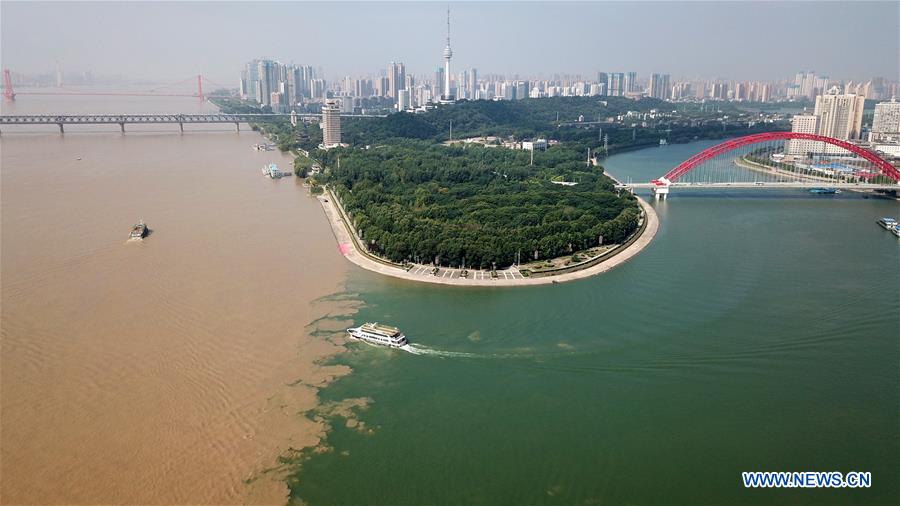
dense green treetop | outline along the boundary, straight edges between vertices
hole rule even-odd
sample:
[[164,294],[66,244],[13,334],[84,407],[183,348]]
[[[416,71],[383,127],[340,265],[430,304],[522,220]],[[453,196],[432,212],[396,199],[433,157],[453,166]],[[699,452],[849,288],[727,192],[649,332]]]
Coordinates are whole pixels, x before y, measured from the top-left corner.
[[605,120],[630,111],[648,111],[665,107],[667,103],[654,99],[632,100],[619,97],[555,97],[549,98],[502,101],[463,101],[449,105],[442,105],[421,114],[397,113],[373,122],[368,119],[349,119],[343,123],[344,141],[353,144],[365,144],[380,143],[396,138],[431,139],[436,141],[448,139],[451,120],[455,138],[491,135],[513,136],[519,138],[538,136],[549,137],[557,130],[557,116],[560,122],[577,122],[580,115],[587,121]]
[[[606,244],[623,241],[636,229],[639,212],[636,202],[630,194],[617,195],[611,180],[603,175],[601,168],[587,165],[577,152],[561,147],[535,153],[534,166],[529,165],[529,152],[481,146],[447,147],[425,142],[405,141],[368,149],[337,149],[328,151],[326,164],[331,168],[326,180],[334,189],[369,249],[394,261],[415,260],[426,262],[437,260],[444,265],[483,267],[511,265],[519,251],[522,259],[556,257],[596,245],[601,235]],[[574,181],[579,185],[567,186],[553,184],[551,180]]]
[[[656,144],[664,137],[671,143],[686,142],[700,138],[719,138],[784,128],[780,125],[758,123],[749,128],[747,121],[736,119],[741,112],[736,105],[729,102],[706,104],[675,104],[648,98],[633,100],[620,97],[555,97],[509,101],[462,101],[455,104],[439,106],[425,113],[394,113],[384,117],[360,118],[342,118],[342,142],[361,147],[387,144],[406,139],[440,142],[449,139],[449,127],[452,120],[454,139],[488,135],[526,139],[541,137],[564,142],[573,149],[585,153],[588,148],[595,150],[604,146],[600,136],[608,137],[609,152]],[[286,118],[266,122],[263,128],[283,150],[298,148],[315,151],[322,138],[319,125],[301,123],[293,128]],[[648,113],[652,110],[663,112],[677,111],[681,119],[651,127],[633,126],[617,122],[590,125],[598,119],[605,121],[631,111]],[[261,112],[265,110],[235,99],[215,99],[223,112],[238,113]],[[728,125],[715,120],[723,114],[730,114],[734,118]],[[578,122],[579,116],[584,118],[584,125]]]
[[[396,262],[413,261],[480,268],[509,266],[519,253],[523,261],[567,255],[603,243],[622,243],[636,230],[640,211],[635,198],[627,192],[619,193],[600,167],[587,164],[588,148],[595,154],[607,137],[611,151],[658,144],[662,137],[678,143],[698,138],[713,138],[773,129],[772,125],[724,121],[724,116],[739,112],[729,104],[672,104],[653,99],[633,100],[615,97],[560,97],[509,101],[467,101],[440,106],[422,114],[395,113],[382,118],[342,118],[342,140],[351,146],[325,151],[316,149],[322,138],[318,124],[292,126],[285,118],[259,124],[282,150],[306,149],[326,170],[315,178],[331,185],[369,250]],[[520,140],[541,137],[561,142],[544,152],[535,151],[533,165],[528,151],[472,144],[445,146],[452,120],[454,139],[489,135]],[[670,113],[679,108],[678,120],[650,118],[653,126],[643,126],[644,118],[608,122],[629,111]],[[221,103],[225,112],[253,112],[245,103]],[[307,162],[295,166],[298,173],[305,173]],[[573,187],[553,182],[576,182]]]

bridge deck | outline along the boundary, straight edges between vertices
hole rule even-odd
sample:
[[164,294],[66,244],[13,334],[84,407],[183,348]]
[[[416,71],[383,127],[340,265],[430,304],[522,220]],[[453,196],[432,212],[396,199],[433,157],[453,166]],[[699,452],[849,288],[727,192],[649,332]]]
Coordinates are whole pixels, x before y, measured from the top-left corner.
[[[125,114],[77,115],[0,115],[0,125],[61,125],[84,124],[117,124],[188,123],[242,123],[291,118],[291,114],[287,113],[259,114],[235,114],[214,113],[210,114]],[[322,114],[310,113],[297,113],[296,118],[313,117],[318,118]],[[381,117],[373,115],[341,114],[342,117]]]
[[[853,189],[870,190],[874,189],[893,190],[900,190],[900,184],[843,183],[839,182],[810,181],[808,182],[748,182],[694,183],[683,183],[675,182],[670,184],[668,188],[689,189],[725,189],[729,188],[738,189],[798,189],[821,188]],[[637,183],[635,184],[617,184],[615,188],[626,189],[651,189],[658,186],[653,183]]]

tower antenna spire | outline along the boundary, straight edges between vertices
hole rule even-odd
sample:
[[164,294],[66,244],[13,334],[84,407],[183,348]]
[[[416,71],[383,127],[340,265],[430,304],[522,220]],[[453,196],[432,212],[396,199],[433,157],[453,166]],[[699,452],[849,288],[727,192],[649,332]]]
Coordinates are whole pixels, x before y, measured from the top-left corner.
[[449,102],[452,100],[450,88],[450,62],[453,53],[450,44],[450,9],[448,4],[447,9],[447,39],[443,54],[444,62],[444,79],[443,88],[444,88],[441,100]]

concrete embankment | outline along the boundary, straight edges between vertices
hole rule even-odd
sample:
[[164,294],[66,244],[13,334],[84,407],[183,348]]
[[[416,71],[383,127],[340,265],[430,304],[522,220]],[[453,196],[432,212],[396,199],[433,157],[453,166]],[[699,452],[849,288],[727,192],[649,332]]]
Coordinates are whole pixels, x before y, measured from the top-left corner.
[[433,275],[430,268],[419,266],[408,270],[403,266],[382,259],[368,253],[358,241],[342,208],[330,191],[318,198],[337,240],[339,250],[348,260],[365,269],[381,274],[412,281],[461,286],[523,286],[549,284],[570,281],[585,278],[603,273],[631,259],[648,246],[658,231],[659,225],[658,217],[652,207],[644,199],[637,198],[644,213],[643,222],[636,236],[598,262],[585,262],[585,267],[577,270],[567,270],[558,274],[538,277],[525,277],[515,268],[498,271],[498,277],[492,278],[487,271],[468,271],[469,277],[460,277],[461,269],[439,268],[438,275]]

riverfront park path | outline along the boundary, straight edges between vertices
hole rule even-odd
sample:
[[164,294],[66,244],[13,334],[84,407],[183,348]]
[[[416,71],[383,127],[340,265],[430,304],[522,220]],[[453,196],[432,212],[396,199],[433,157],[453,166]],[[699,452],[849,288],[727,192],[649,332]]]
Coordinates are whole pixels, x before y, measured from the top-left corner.
[[638,201],[644,211],[644,218],[647,222],[640,236],[628,245],[597,264],[575,271],[541,277],[524,277],[515,267],[496,271],[499,277],[491,279],[489,271],[468,269],[469,278],[460,277],[461,269],[440,267],[436,275],[432,274],[433,266],[415,265],[410,269],[381,262],[360,251],[351,235],[350,226],[343,218],[343,213],[329,191],[318,197],[338,243],[339,250],[348,260],[365,269],[381,274],[412,281],[461,286],[521,286],[551,284],[586,278],[603,273],[629,260],[649,245],[658,231],[659,221],[653,207],[639,197]]

